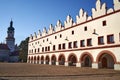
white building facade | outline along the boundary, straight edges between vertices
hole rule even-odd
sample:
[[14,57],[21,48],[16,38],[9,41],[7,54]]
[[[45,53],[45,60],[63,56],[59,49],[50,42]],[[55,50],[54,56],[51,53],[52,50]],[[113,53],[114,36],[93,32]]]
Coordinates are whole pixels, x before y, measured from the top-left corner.
[[33,36],[32,34],[29,39],[28,48],[28,58],[27,62],[30,63],[42,64],[57,65],[74,66],[79,67],[83,67],[102,68],[111,68],[116,70],[120,70],[120,21],[120,0],[114,0],[114,9],[111,8],[106,10],[106,4],[101,4],[101,0],[97,0],[96,4],[96,8],[93,8],[92,11],[92,16],[87,16],[87,13],[82,10],[84,9],[80,9],[79,13],[80,14],[76,16],[76,22],[73,22],[72,18],[69,16],[67,16],[67,18],[65,22],[63,27],[60,21],[58,21],[56,27],[55,25],[55,29],[51,24],[48,32],[45,27],[41,33],[40,29],[37,35],[35,32]]

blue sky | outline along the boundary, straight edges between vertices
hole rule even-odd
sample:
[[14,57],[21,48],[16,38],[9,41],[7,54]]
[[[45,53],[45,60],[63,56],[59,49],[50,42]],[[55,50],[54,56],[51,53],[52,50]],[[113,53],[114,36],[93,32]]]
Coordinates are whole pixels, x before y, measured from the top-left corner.
[[[0,0],[0,42],[5,42],[5,39],[7,35],[7,29],[9,26],[11,18],[12,18],[13,22],[13,25],[15,29],[15,32],[16,44],[18,44],[27,37],[28,37],[35,32],[38,32],[39,28],[42,31],[44,27],[49,28],[49,25],[52,24],[55,26],[57,21],[57,20],[61,20],[61,21],[63,24],[66,19],[66,16],[70,14],[74,21],[76,20],[76,15],[78,15],[80,8],[83,8],[87,13],[88,11],[88,15],[91,15],[91,8],[94,8],[95,6],[96,0]],[[107,7],[109,8],[113,7],[113,0],[101,0],[103,4],[103,2],[107,3]]]

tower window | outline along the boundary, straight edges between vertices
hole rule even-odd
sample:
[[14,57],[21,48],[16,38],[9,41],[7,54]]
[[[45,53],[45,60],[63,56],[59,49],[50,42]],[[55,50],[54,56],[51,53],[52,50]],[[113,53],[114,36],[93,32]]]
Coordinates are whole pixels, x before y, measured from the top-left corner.
[[114,43],[114,35],[113,34],[111,35],[107,35],[107,42],[108,44],[113,43]]
[[105,19],[102,23],[103,26],[106,26],[107,24]]
[[43,42],[45,42],[44,39]]
[[104,44],[104,37],[102,36],[100,37],[98,37],[98,43],[99,45]]

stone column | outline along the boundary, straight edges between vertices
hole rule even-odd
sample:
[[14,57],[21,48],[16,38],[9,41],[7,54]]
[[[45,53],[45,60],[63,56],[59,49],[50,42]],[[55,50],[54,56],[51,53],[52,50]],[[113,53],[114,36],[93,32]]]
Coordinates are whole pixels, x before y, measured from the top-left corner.
[[50,60],[49,65],[51,65],[52,64]]
[[60,62],[56,61],[56,65],[59,65],[59,63]]
[[92,63],[92,68],[98,69],[99,68],[98,63]]
[[79,61],[77,64],[76,62],[76,67],[81,67],[81,63]]
[[65,65],[65,66],[69,66],[69,64],[66,60]]
[[114,70],[120,70],[120,64],[114,64]]

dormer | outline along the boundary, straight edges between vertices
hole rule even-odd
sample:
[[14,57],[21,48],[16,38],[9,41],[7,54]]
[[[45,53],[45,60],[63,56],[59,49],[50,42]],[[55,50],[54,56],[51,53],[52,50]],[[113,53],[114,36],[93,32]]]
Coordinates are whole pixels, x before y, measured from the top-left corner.
[[53,25],[51,23],[48,31],[48,34],[52,34],[54,31]]

